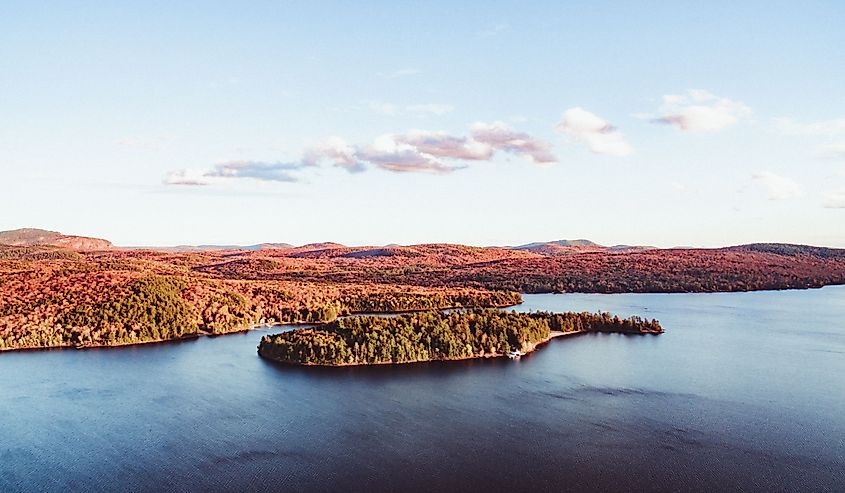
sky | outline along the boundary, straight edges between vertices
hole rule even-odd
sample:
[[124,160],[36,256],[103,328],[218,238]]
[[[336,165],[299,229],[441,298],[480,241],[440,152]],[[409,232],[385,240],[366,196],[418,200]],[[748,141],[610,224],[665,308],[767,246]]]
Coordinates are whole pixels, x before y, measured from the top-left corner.
[[0,230],[34,227],[108,239],[119,245],[234,244],[335,241],[353,246],[445,242],[479,245],[507,245],[584,237],[600,243],[669,246],[720,246],[756,242],[783,242],[845,247],[845,2],[497,2],[320,2],[36,2],[0,1]]

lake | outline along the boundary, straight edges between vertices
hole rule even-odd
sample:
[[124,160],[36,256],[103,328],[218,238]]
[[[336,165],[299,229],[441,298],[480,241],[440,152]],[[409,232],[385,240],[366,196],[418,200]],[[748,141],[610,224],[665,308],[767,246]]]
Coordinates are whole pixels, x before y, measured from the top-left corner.
[[526,295],[517,310],[604,311],[659,319],[667,332],[659,337],[594,334],[557,339],[517,362],[505,359],[358,368],[299,368],[276,365],[258,358],[256,348],[262,335],[280,328],[172,343],[112,349],[35,351],[0,354],[0,491],[467,491],[471,490],[600,491],[646,490],[653,491],[841,491],[845,482],[845,286],[803,291],[707,294]]

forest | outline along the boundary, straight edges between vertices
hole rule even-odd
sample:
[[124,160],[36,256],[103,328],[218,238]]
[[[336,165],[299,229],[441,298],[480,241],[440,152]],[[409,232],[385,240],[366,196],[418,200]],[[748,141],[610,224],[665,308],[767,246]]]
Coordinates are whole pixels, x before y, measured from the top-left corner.
[[396,312],[450,308],[502,307],[521,303],[521,293],[562,292],[612,293],[641,292],[701,292],[822,287],[831,284],[845,284],[845,250],[782,244],[760,244],[714,249],[612,249],[593,245],[524,249],[438,244],[378,247],[351,247],[328,243],[295,247],[284,246],[249,250],[174,250],[132,249],[74,250],[58,245],[0,245],[0,350],[51,347],[81,347],[132,344],[244,330],[263,323],[321,323],[352,314]]
[[77,253],[49,248],[0,248],[0,278],[0,350],[57,347],[86,347],[134,344],[240,331],[264,323],[322,323],[352,313],[393,312],[461,307],[500,307],[521,303],[520,293],[470,288],[439,288],[399,285],[344,284],[327,282],[316,283],[297,281],[223,279],[196,271],[169,258],[163,261],[156,255],[87,257]]
[[491,309],[474,309],[447,312],[431,311],[401,315],[393,317],[353,316],[312,328],[299,329],[262,337],[258,354],[268,359],[289,364],[333,366],[406,363],[441,360],[454,360],[498,356],[513,350],[529,352],[556,333],[593,332],[610,332],[630,334],[656,334],[664,332],[658,321],[633,317],[625,319],[605,313],[551,313],[545,312],[523,313]]

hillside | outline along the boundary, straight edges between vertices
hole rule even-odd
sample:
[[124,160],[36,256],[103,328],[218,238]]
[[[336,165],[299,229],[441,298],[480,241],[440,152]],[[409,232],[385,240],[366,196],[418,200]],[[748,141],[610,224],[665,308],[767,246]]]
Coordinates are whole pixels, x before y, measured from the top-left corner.
[[623,245],[603,246],[589,240],[583,239],[576,240],[561,240],[545,242],[538,242],[507,248],[514,250],[528,251],[547,256],[568,255],[590,252],[600,252],[621,253],[650,250],[656,249],[656,247],[647,246]]
[[590,293],[747,291],[768,289],[811,288],[845,283],[845,249],[782,244],[755,244],[713,249],[656,249],[616,251],[584,244],[561,248],[584,248],[563,255],[543,249],[485,248],[451,244],[393,245],[382,247],[349,247],[333,243],[277,248],[224,250],[170,251],[109,248],[110,242],[36,230],[1,233],[7,245],[0,245],[0,349],[35,347],[117,345],[242,330],[256,323],[325,322],[345,314],[464,307],[503,306],[521,302],[520,292],[586,292]]
[[109,241],[96,238],[67,235],[52,231],[30,228],[20,229],[0,232],[0,245],[23,246],[54,246],[61,247],[73,250],[105,250],[114,247]]

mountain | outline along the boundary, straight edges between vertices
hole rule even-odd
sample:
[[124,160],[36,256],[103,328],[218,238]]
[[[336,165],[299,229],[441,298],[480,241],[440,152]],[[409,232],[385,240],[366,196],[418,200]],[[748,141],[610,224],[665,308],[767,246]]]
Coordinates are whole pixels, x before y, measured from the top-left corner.
[[107,250],[113,248],[112,242],[102,239],[70,235],[65,235],[58,232],[32,228],[25,228],[21,229],[0,232],[0,244],[15,246],[54,246],[74,250]]
[[657,249],[656,247],[646,246],[616,245],[607,247],[585,239],[579,239],[575,240],[561,240],[546,242],[538,242],[506,248],[513,250],[527,251],[546,256],[570,255],[582,253],[595,252],[625,253]]
[[740,252],[752,252],[767,253],[785,256],[803,256],[820,258],[824,259],[833,258],[845,258],[845,249],[821,247],[806,245],[785,244],[777,243],[757,243],[728,247],[724,250]]
[[252,245],[181,245],[166,247],[124,247],[125,249],[134,250],[147,250],[167,252],[202,252],[225,251],[235,250],[258,251],[264,250],[287,249],[295,248],[293,245],[286,243],[261,243]]
[[592,247],[603,248],[603,247],[589,240],[583,239],[578,239],[576,240],[561,240],[545,242],[536,242],[518,246],[508,247],[509,248],[519,250],[532,250],[537,248],[550,246],[569,247]]

